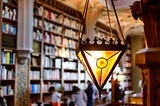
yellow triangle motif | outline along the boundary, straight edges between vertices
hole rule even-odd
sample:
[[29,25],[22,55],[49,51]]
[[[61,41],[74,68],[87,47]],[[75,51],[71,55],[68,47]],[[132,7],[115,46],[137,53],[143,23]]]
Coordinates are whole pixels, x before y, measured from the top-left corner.
[[108,79],[114,68],[117,64],[119,60],[119,58],[122,53],[122,51],[99,51],[101,50],[97,51],[88,50],[84,51],[79,51],[78,56],[82,64],[85,68],[85,69],[88,73],[91,78],[97,87],[98,89],[102,89],[104,85]]

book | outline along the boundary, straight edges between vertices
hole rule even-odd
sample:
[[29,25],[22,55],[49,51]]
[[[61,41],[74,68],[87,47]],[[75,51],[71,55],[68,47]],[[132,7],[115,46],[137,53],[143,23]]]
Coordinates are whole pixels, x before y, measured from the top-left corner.
[[10,56],[10,52],[8,50],[6,53],[6,64],[10,64],[10,58],[11,60]]
[[13,74],[13,70],[8,70],[7,74],[7,78],[8,80],[12,80]]
[[6,55],[4,51],[1,52],[2,60],[2,64],[5,64],[6,62],[6,56],[4,55]]
[[32,62],[33,67],[34,66],[38,66],[38,61],[36,57],[32,57],[32,61],[31,59]]
[[2,80],[6,80],[7,78],[7,70],[5,66],[3,66],[2,69]]

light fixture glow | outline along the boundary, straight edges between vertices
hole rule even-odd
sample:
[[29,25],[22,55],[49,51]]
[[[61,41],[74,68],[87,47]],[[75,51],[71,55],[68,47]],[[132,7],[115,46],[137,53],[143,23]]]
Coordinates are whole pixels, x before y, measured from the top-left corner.
[[[81,37],[80,35],[79,47],[78,47],[76,52],[77,56],[84,67],[84,68],[87,72],[98,89],[100,93],[104,86],[107,81],[112,73],[114,69],[118,63],[125,51],[127,47],[126,42],[121,42],[121,41],[117,36],[117,38],[113,40],[112,38],[108,41],[107,42],[104,38],[102,39],[100,44],[95,36],[94,41],[93,39],[92,44],[88,37],[85,41],[82,41],[82,35]],[[86,3],[83,15],[86,17],[87,8],[89,0],[87,0]],[[85,28],[83,25],[83,29],[82,34],[83,35]],[[113,4],[113,0],[111,0],[112,2]],[[106,0],[105,0],[106,2],[108,1]],[[84,25],[86,24],[82,24]],[[122,35],[123,37],[123,34]]]
[[[123,45],[119,44],[110,46],[110,44],[99,44],[93,43],[95,44],[82,43],[84,44],[80,44],[80,48],[78,49],[81,50],[77,52],[77,55],[82,64],[85,68],[85,69],[97,87],[100,91],[102,89],[109,77],[111,73],[112,72],[119,61],[126,48],[126,45]],[[117,46],[118,46],[118,48],[114,48]],[[101,48],[97,47],[100,46],[101,46]],[[91,48],[94,47],[94,49]]]

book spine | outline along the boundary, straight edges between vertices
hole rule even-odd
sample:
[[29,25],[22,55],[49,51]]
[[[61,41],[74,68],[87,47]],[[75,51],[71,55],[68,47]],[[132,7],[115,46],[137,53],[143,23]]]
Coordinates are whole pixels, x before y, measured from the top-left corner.
[[7,73],[8,77],[7,75],[8,80],[12,80],[13,72],[12,70],[8,70],[8,75]]
[[2,71],[2,80],[6,80],[7,78],[7,68],[6,70],[5,66],[3,66]]
[[10,64],[10,52],[7,51],[6,54],[6,64]]
[[4,51],[2,51],[2,64],[5,64],[6,62],[6,55]]

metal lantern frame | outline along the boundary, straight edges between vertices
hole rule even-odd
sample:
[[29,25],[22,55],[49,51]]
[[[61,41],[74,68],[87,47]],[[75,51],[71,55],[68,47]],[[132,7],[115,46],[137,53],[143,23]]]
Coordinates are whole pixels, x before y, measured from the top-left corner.
[[[113,41],[112,36],[109,41],[105,40],[104,38],[99,40],[95,37],[93,41],[91,41],[88,37],[86,40],[82,40],[82,37],[85,31],[85,20],[86,18],[89,1],[90,0],[86,0],[85,6],[83,14],[83,23],[81,27],[80,28],[82,31],[81,35],[79,37],[79,45],[76,52],[77,56],[87,72],[91,78],[95,85],[99,91],[99,96],[101,96],[101,91],[103,88],[105,84],[111,75],[116,66],[120,60],[124,53],[127,48],[127,44],[125,40],[124,39],[122,31],[120,25],[117,13],[116,12],[116,11],[113,0],[111,0],[111,5],[112,3],[113,8],[117,21],[118,26],[121,33],[122,39],[123,37],[123,42],[121,42],[120,38],[116,38],[116,40],[114,40]],[[108,7],[107,0],[105,0],[107,9],[108,17],[110,25],[110,32],[112,32],[111,24],[109,15],[109,11]]]

